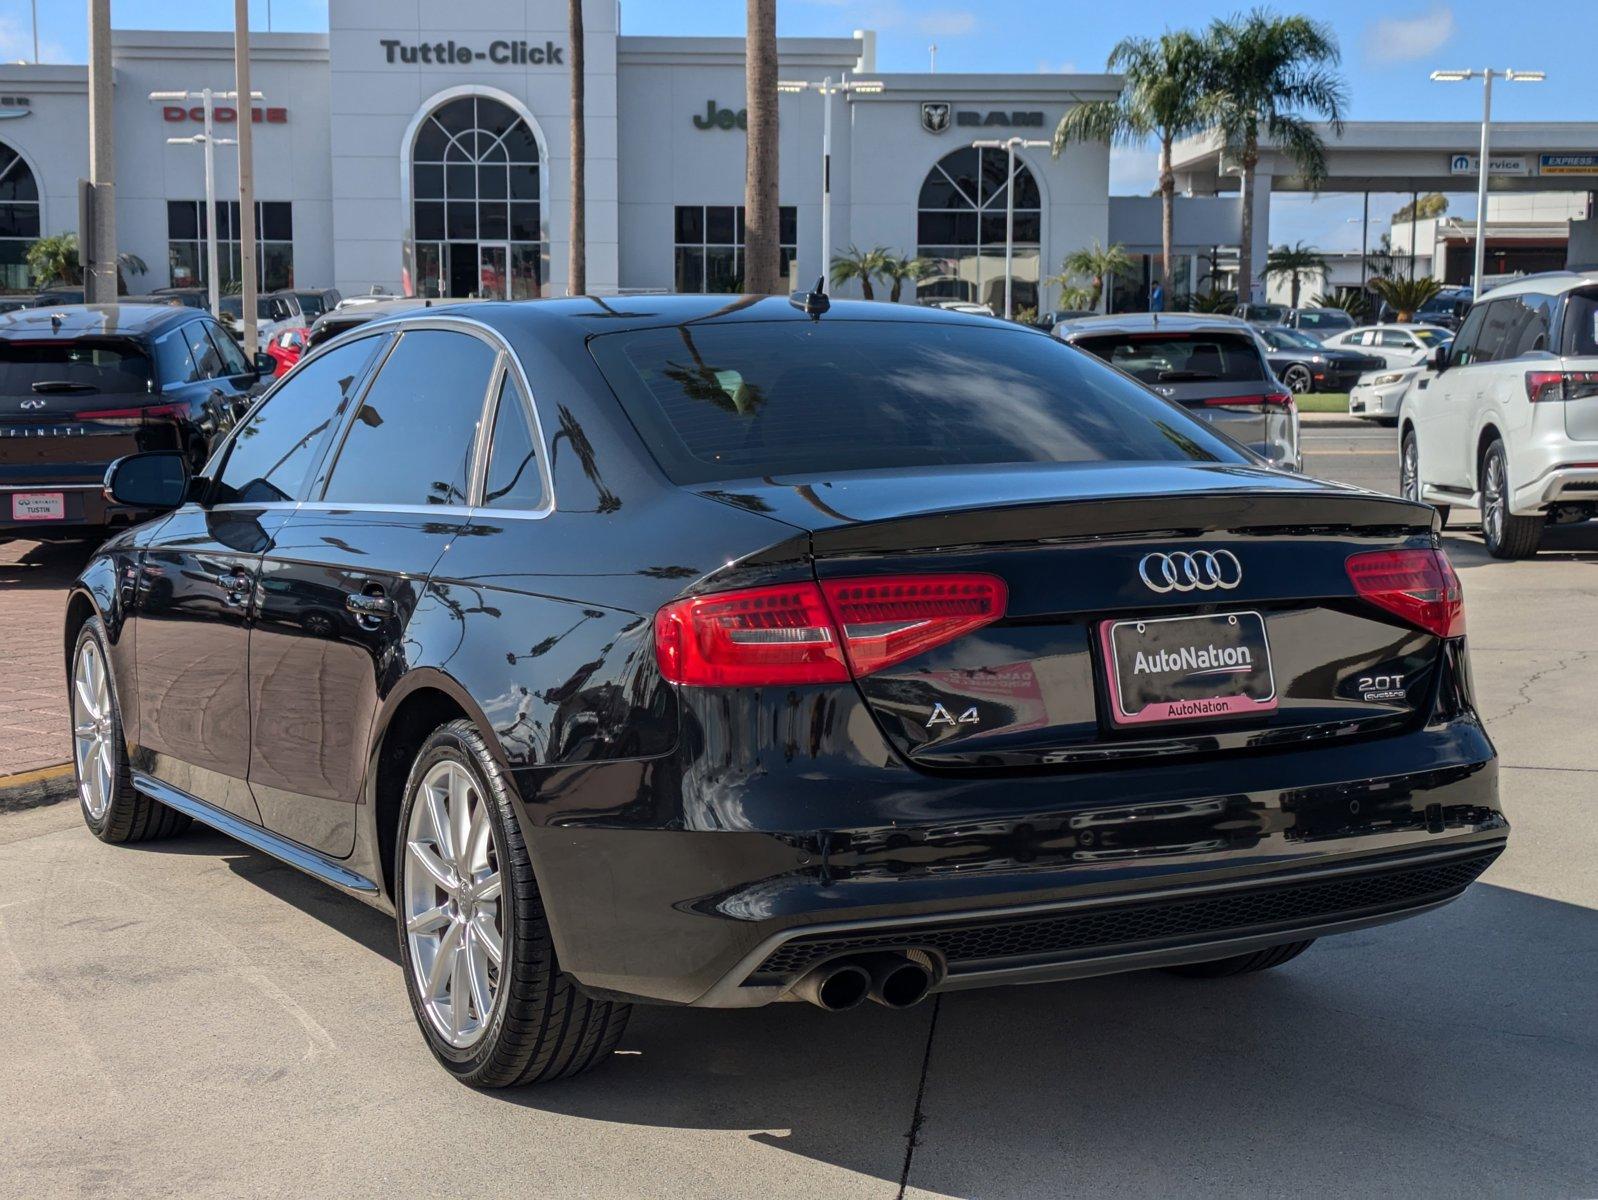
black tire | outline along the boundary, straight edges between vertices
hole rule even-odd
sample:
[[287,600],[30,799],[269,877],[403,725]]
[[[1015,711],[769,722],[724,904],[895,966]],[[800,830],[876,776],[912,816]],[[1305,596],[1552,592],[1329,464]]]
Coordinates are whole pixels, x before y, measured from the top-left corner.
[[1280,966],[1299,956],[1312,945],[1315,939],[1268,947],[1262,950],[1207,962],[1182,964],[1166,968],[1169,972],[1189,978],[1218,979],[1262,971]]
[[[98,817],[92,810],[76,734],[73,738],[73,762],[78,799],[85,822],[98,839],[113,844],[148,841],[175,836],[188,830],[193,819],[141,793],[133,787],[114,674],[109,669],[109,645],[102,622],[93,615],[82,625],[75,643],[68,683],[69,691],[75,687],[76,670],[87,643],[92,642],[107,670],[107,696],[109,704],[110,799]],[[69,693],[69,724],[77,710]]]
[[[1400,469],[1399,494],[1407,499],[1425,503],[1421,496],[1418,466],[1418,441],[1412,426],[1404,430],[1400,440]],[[1433,505],[1439,516],[1441,526],[1446,527],[1450,513],[1450,505]]]
[[[630,1005],[587,997],[558,964],[538,887],[510,798],[510,787],[477,730],[469,721],[457,720],[437,728],[421,745],[409,775],[395,843],[396,926],[405,985],[419,1028],[438,1062],[460,1082],[479,1089],[513,1087],[577,1075],[607,1061],[621,1039],[630,1014]],[[434,1027],[419,994],[406,923],[407,834],[424,779],[432,769],[447,760],[465,767],[487,804],[496,866],[501,880],[499,903],[503,956],[495,978],[493,1010],[478,1041],[463,1049],[451,1045]]]
[[1300,364],[1293,364],[1286,368],[1281,377],[1283,383],[1293,394],[1307,394],[1313,390],[1313,378],[1308,368]]
[[1483,454],[1479,472],[1481,494],[1483,538],[1490,556],[1502,559],[1523,559],[1536,555],[1546,521],[1542,515],[1518,516],[1509,512],[1509,495],[1507,455],[1501,440],[1494,439]]

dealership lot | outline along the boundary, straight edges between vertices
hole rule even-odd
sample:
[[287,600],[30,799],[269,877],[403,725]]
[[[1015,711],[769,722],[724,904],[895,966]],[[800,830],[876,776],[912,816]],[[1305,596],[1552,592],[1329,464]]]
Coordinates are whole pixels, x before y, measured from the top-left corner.
[[[1598,650],[1598,529],[1553,531],[1547,553],[1528,563],[1492,562],[1470,532],[1446,538],[1467,590],[1472,653],[1481,706],[1502,756],[1502,789],[1515,832],[1507,853],[1463,900],[1426,918],[1329,940],[1280,972],[1213,984],[1156,974],[948,996],[902,1015],[871,1006],[834,1017],[802,1005],[733,1013],[639,1008],[615,1061],[596,1074],[546,1088],[487,1096],[455,1086],[428,1058],[401,990],[391,921],[266,858],[210,833],[126,849],[94,842],[71,804],[0,814],[0,985],[18,1015],[1,1030],[0,1194],[258,1194],[263,1190],[429,1195],[508,1187],[560,1196],[1248,1194],[1526,1195],[1598,1193],[1598,1043],[1598,824],[1592,817],[1591,675]],[[59,680],[60,586],[81,551],[0,547],[0,674],[33,694],[42,734]],[[1316,425],[1305,436],[1309,472],[1388,489],[1397,477],[1392,431]]]

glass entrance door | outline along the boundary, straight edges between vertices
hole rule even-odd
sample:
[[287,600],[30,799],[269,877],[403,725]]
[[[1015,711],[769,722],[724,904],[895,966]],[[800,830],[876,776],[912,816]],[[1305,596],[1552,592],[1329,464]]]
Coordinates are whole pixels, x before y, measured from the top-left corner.
[[509,299],[510,274],[509,269],[510,250],[508,242],[480,242],[479,247],[479,277],[478,294],[484,299]]

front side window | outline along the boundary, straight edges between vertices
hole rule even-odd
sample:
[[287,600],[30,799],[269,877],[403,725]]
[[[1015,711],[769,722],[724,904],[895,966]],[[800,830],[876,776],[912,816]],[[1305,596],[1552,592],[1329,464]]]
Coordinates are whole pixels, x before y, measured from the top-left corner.
[[456,331],[424,329],[405,332],[366,394],[340,450],[323,497],[328,503],[399,505],[460,505],[467,504],[473,452],[496,351],[480,338]]
[[1451,358],[1451,365],[1458,366],[1470,365],[1482,361],[1478,346],[1486,321],[1488,304],[1475,305],[1468,311],[1458,335],[1454,342]]
[[[674,269],[675,291],[682,293],[737,293],[743,290],[745,230],[744,208],[740,206],[691,205],[676,207],[674,213]],[[779,293],[792,292],[792,271],[797,252],[797,208],[785,205],[779,207],[779,246],[781,261]]]
[[1248,462],[1249,458],[1198,420],[1059,340],[1018,329],[912,322],[787,321],[646,330],[595,337],[590,350],[644,441],[670,478],[680,484],[758,477],[894,468],[1036,463],[1165,461]]
[[224,458],[212,499],[219,503],[268,503],[302,499],[307,478],[327,439],[337,427],[349,401],[385,338],[367,336],[309,359],[278,387],[238,430],[224,450]]
[[525,400],[512,375],[508,371],[504,376],[496,412],[483,503],[486,508],[535,509],[541,503],[543,492],[530,420]]

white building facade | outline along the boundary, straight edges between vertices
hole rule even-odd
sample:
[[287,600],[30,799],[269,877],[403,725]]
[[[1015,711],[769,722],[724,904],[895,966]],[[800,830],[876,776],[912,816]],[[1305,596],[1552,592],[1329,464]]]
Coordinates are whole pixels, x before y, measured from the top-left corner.
[[[256,184],[262,286],[337,286],[341,291],[520,297],[565,293],[571,163],[566,5],[558,0],[480,0],[452,7],[434,0],[331,0],[329,34],[252,34]],[[1013,184],[1013,272],[1017,308],[1038,303],[1037,285],[1072,249],[1111,238],[1107,146],[1073,145],[1057,160],[1044,148],[1018,151],[1015,179],[1007,180],[1004,151],[972,149],[974,139],[1047,138],[1072,104],[1115,97],[1120,79],[1110,75],[935,75],[875,73],[867,38],[781,40],[781,78],[813,82],[869,77],[881,90],[833,97],[832,254],[876,247],[936,261],[920,293],[1003,304],[1006,205]],[[741,285],[745,86],[742,39],[620,37],[614,2],[585,3],[588,290],[738,291]],[[131,293],[203,282],[205,225],[202,151],[166,139],[198,132],[198,105],[149,101],[149,92],[233,88],[231,35],[117,30],[114,45],[118,244],[149,267],[126,282]],[[21,255],[33,238],[77,228],[76,181],[88,171],[85,68],[16,64],[0,67],[0,285],[17,292],[29,287]],[[784,254],[795,287],[821,274],[822,95],[813,90],[780,96],[780,200]],[[216,148],[223,282],[237,278],[237,165],[232,147]],[[219,135],[230,136],[239,106],[219,102]]]

